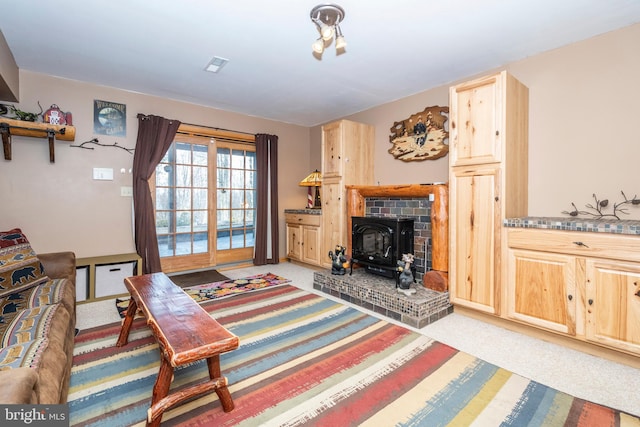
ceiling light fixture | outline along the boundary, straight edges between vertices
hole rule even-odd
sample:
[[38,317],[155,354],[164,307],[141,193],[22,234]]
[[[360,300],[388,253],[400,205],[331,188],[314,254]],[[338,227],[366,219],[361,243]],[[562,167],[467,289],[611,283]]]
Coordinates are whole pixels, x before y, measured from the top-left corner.
[[330,45],[332,40],[335,38],[336,51],[344,50],[347,45],[339,25],[344,18],[345,14],[344,10],[340,6],[333,4],[323,4],[315,7],[311,10],[310,17],[316,26],[321,36],[312,44],[312,49],[316,54],[321,55],[326,47]]

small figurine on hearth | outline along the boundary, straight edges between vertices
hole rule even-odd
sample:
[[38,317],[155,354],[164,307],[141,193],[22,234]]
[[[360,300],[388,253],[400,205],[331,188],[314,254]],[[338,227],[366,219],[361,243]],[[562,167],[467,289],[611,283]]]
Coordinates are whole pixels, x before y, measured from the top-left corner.
[[346,255],[345,257],[346,248],[337,244],[334,251],[329,251],[328,255],[332,262],[332,268],[331,273],[335,275],[344,275],[348,266]]
[[415,282],[411,267],[414,261],[414,254],[403,254],[402,260],[399,260],[397,270],[399,272],[399,276],[397,278],[398,291],[404,293],[408,296],[416,292],[416,290],[411,288],[411,284]]

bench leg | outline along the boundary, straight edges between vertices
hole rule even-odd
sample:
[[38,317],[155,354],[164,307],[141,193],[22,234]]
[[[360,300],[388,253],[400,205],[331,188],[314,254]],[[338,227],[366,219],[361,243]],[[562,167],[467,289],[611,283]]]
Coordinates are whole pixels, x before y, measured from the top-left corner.
[[[234,404],[230,393],[227,387],[225,379],[224,385],[215,389],[216,394],[217,394],[222,406],[224,412],[231,412],[234,408]],[[214,356],[207,358],[207,363],[209,374],[210,379],[213,380],[217,379],[221,377],[221,371],[220,366],[219,355],[214,355]]]
[[137,305],[134,299],[131,297],[126,313],[119,336],[116,345],[118,348],[127,344],[128,340],[129,333],[137,310]]
[[162,415],[167,407],[155,407],[156,402],[157,403],[167,396],[170,388],[174,370],[170,363],[169,364],[163,356],[157,379],[154,385],[152,395],[151,407],[148,412],[147,426],[152,427],[156,427],[160,425]]

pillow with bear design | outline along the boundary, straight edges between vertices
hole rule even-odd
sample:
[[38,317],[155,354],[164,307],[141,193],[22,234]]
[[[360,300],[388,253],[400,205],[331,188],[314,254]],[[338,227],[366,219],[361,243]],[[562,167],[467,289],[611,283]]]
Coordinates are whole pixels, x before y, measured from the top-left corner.
[[48,280],[42,264],[33,250],[28,240],[20,228],[15,228],[8,231],[0,231],[0,297],[38,285]]

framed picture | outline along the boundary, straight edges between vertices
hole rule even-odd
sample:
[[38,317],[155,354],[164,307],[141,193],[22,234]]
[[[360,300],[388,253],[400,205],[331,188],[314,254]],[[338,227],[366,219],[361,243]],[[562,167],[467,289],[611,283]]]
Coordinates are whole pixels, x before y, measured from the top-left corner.
[[99,100],[94,100],[94,133],[96,134],[114,136],[126,136],[126,104],[117,103]]

